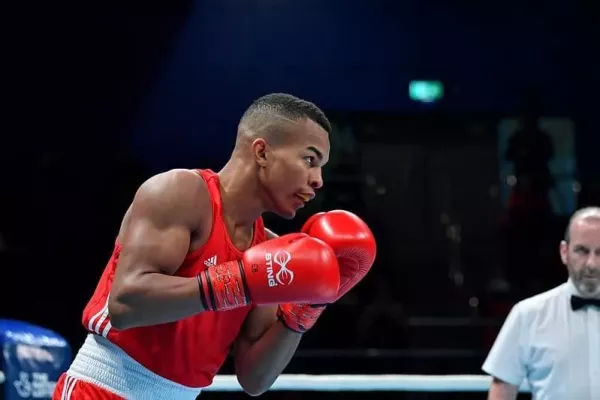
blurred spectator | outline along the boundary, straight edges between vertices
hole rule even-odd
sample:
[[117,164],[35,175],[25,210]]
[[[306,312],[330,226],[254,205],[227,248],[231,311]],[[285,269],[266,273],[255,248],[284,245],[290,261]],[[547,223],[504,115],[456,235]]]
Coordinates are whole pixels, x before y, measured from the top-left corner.
[[527,112],[521,119],[521,126],[510,139],[508,148],[505,155],[507,160],[514,163],[514,175],[516,179],[510,201],[510,206],[512,217],[523,220],[536,216],[544,220],[552,212],[548,194],[549,190],[554,186],[554,181],[547,163],[553,158],[554,152],[552,141],[548,134],[539,128],[537,116]]
[[[506,232],[505,265],[508,280],[515,283],[516,289],[527,292],[539,291],[545,276],[540,260],[543,256],[553,218],[549,194],[555,183],[548,163],[554,156],[554,147],[550,136],[539,127],[539,111],[541,107],[540,93],[531,89],[524,95],[525,107],[520,119],[520,127],[510,138],[505,157],[514,164],[514,182],[508,208],[508,224]],[[524,276],[535,279],[518,279]]]

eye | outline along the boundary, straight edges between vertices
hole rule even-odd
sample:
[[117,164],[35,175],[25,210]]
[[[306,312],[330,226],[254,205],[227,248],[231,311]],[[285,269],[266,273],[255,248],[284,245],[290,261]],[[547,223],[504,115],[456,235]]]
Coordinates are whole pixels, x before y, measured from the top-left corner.
[[312,166],[313,165],[315,161],[315,157],[313,156],[308,156],[304,157],[304,160],[307,161],[308,164]]

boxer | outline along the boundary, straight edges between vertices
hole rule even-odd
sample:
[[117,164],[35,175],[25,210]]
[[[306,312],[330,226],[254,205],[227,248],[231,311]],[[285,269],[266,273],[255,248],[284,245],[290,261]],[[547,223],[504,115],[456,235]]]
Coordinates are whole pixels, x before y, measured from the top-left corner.
[[321,110],[313,104],[287,94],[270,94],[256,100],[242,116],[234,149],[230,159],[218,173],[208,170],[172,170],[152,177],[141,185],[123,219],[113,253],[83,314],[82,322],[89,334],[70,367],[57,384],[53,399],[195,399],[203,387],[209,386],[229,353],[233,352],[236,374],[241,387],[250,395],[258,395],[268,390],[292,357],[304,333],[312,328],[327,305],[337,300],[361,280],[373,264],[376,252],[375,239],[366,224],[354,214],[340,210],[317,214],[307,221],[301,232],[279,237],[264,227],[262,213],[269,211],[285,218],[293,218],[297,210],[312,199],[323,184],[321,170],[328,160],[330,124]]

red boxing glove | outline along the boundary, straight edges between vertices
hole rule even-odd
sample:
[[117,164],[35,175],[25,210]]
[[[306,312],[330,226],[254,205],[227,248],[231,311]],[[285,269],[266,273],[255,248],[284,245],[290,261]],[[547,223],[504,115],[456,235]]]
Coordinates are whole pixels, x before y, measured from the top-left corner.
[[317,214],[308,219],[301,231],[313,237],[320,239],[331,246],[337,257],[340,269],[340,288],[336,301],[350,290],[368,273],[374,262],[376,255],[376,241],[371,231],[364,221],[354,214],[344,210],[336,210]]
[[262,243],[245,251],[241,260],[231,261],[209,268],[198,275],[202,301],[205,309],[211,311],[224,311],[244,306],[251,303],[261,305],[295,302],[312,303],[325,303],[335,300],[339,287],[339,267],[333,250],[324,242],[301,233],[282,236]]
[[[308,219],[301,231],[311,236],[322,240],[331,246],[337,257],[340,269],[340,288],[335,299],[339,299],[357,284],[368,272],[373,264],[376,254],[376,244],[374,236],[364,221],[354,214],[343,210],[337,210],[324,213],[318,213]],[[278,311],[279,317],[285,324],[289,328],[300,332],[304,332],[312,327],[324,309],[324,306],[315,306],[316,301],[312,304],[281,304]]]

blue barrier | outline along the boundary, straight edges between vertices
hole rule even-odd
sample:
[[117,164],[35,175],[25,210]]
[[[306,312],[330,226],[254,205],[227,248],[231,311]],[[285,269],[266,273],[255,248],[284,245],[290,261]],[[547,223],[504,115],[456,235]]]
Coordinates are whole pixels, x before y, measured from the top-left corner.
[[0,347],[2,351],[0,361],[0,371],[4,377],[2,392],[4,400],[31,399],[50,399],[56,383],[61,374],[67,370],[72,360],[72,349],[65,339],[58,334],[50,330],[27,322],[5,319],[0,319]]

